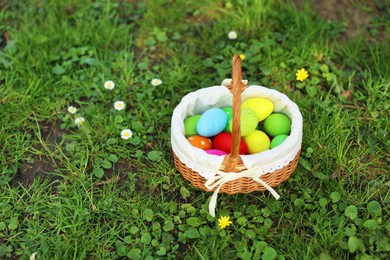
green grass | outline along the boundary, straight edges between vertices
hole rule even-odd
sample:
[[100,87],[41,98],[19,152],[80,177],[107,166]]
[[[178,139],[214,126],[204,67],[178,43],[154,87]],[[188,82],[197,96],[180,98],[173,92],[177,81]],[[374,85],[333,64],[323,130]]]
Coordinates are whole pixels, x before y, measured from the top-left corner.
[[[390,51],[388,39],[384,36],[389,34],[389,6],[377,4],[381,9],[363,32],[354,38],[341,37],[346,29],[345,23],[329,22],[317,15],[307,1],[299,8],[290,1],[207,1],[132,1],[44,1],[0,1],[0,98],[0,258],[28,259],[36,251],[38,259],[115,259],[128,257],[132,259],[362,259],[386,259],[390,251],[389,225],[390,103]],[[235,54],[246,54],[242,71],[251,84],[260,84],[286,93],[300,107],[304,120],[304,134],[300,164],[289,180],[275,188],[282,198],[277,201],[267,192],[218,196],[217,219],[208,214],[209,193],[194,188],[175,170],[170,145],[170,123],[172,112],[183,96],[200,88],[216,85],[230,77],[231,57]],[[229,216],[234,223],[222,231],[216,224],[219,216]],[[311,76],[303,82],[296,82],[295,73],[299,68],[306,68]],[[120,131],[126,128],[132,129],[134,136],[128,140],[120,139]],[[113,102],[123,100],[126,104],[126,111],[114,111]],[[116,86],[111,92],[103,87],[105,80],[113,80]],[[81,127],[74,126],[77,115],[87,119]],[[227,33],[233,30],[239,34],[237,40],[228,40]],[[76,116],[66,112],[69,104],[78,108]],[[154,87],[150,83],[153,78],[160,78],[164,84]]]

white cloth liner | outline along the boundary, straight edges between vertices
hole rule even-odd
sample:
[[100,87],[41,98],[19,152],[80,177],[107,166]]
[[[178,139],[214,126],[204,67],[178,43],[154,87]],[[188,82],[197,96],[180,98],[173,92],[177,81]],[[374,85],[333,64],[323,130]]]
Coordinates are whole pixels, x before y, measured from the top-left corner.
[[[220,187],[225,183],[234,179],[234,175],[227,177],[225,173],[218,171],[225,156],[211,155],[200,149],[194,147],[185,139],[184,121],[188,116],[200,114],[213,107],[221,107],[232,106],[232,94],[224,85],[230,84],[231,79],[225,79],[220,86],[216,86],[200,89],[184,96],[173,112],[171,124],[171,138],[172,148],[178,158],[188,167],[199,174],[207,180],[206,187],[211,189],[216,187],[213,183],[218,182],[218,187],[211,200],[215,200]],[[272,149],[257,154],[247,155],[241,155],[242,161],[248,170],[241,175],[251,177],[258,182],[261,175],[272,172],[285,166],[294,159],[301,147],[302,139],[302,116],[297,105],[290,100],[287,96],[277,91],[260,86],[253,85],[247,88],[241,95],[241,101],[255,97],[263,97],[271,100],[274,104],[274,112],[280,112],[288,116],[292,120],[291,132],[288,138],[280,145]],[[215,216],[214,210],[216,204],[210,203],[210,214]],[[266,187],[277,199],[279,195],[270,187]]]

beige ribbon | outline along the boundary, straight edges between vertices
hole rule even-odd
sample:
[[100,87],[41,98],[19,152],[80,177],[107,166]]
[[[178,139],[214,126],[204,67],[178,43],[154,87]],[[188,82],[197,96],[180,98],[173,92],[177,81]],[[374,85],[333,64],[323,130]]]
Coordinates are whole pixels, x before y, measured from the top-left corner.
[[277,201],[281,196],[270,186],[260,178],[261,176],[267,174],[265,173],[258,174],[259,169],[251,169],[249,170],[245,170],[239,173],[233,172],[226,172],[220,171],[213,177],[206,181],[205,185],[207,189],[211,190],[215,189],[210,201],[209,206],[209,212],[212,217],[215,217],[215,210],[217,202],[217,197],[220,190],[223,185],[229,181],[233,181],[237,179],[247,177],[251,178],[255,181],[264,186],[275,198]]

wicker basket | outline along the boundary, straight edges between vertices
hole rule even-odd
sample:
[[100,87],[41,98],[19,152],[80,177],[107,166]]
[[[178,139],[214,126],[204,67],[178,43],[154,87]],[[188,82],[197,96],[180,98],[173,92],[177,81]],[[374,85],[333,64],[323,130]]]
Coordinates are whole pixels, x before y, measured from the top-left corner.
[[[219,185],[211,185],[207,183],[209,179],[204,177],[205,174],[200,174],[192,165],[191,160],[195,160],[194,164],[201,163],[197,161],[196,157],[192,158],[192,154],[201,153],[208,158],[214,158],[208,161],[217,160],[221,160],[220,166],[215,175],[224,175],[224,173],[241,173],[250,170],[243,161],[243,156],[239,156],[239,145],[241,137],[240,132],[240,118],[241,98],[242,92],[248,87],[242,82],[241,59],[236,54],[233,58],[232,69],[232,82],[227,87],[232,94],[232,108],[233,114],[232,121],[232,150],[230,154],[221,159],[217,156],[209,155],[203,151],[195,147],[191,148],[187,147],[190,151],[188,151],[189,157],[182,160],[176,150],[180,146],[172,144],[174,162],[177,169],[193,186],[208,191],[213,191],[230,194],[241,193],[249,193],[254,191],[273,190],[272,188],[287,180],[293,172],[297,166],[300,152],[302,137],[302,117],[297,106],[290,100],[282,94],[278,92],[279,94],[284,96],[287,101],[292,106],[295,111],[297,119],[292,122],[293,127],[291,132],[295,131],[298,137],[291,142],[295,145],[290,148],[295,151],[293,155],[289,154],[288,161],[284,160],[282,165],[278,164],[279,167],[267,168],[268,172],[263,172],[260,176],[261,180],[250,176],[237,178],[233,176],[233,180],[216,183]],[[179,138],[184,138],[184,128],[180,124],[181,130],[172,129],[171,135],[172,139],[177,135],[183,135]],[[172,126],[175,124],[178,117],[174,114],[183,114],[178,111],[174,111],[172,118]],[[216,180],[212,180],[212,184],[219,181],[218,177]],[[187,95],[186,98],[191,101],[191,95]],[[192,102],[200,102],[198,99]],[[210,169],[211,173],[216,169]],[[277,147],[271,150],[280,149]],[[252,155],[243,155],[246,156],[254,156]],[[275,90],[268,90],[276,92]],[[276,169],[271,171],[270,169]]]

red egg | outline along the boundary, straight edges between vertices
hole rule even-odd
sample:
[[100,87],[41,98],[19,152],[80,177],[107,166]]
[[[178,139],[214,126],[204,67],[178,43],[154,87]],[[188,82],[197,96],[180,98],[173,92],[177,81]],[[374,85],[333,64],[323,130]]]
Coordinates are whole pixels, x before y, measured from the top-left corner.
[[209,138],[198,135],[193,135],[195,136],[188,137],[187,140],[195,147],[199,148],[203,150],[208,150],[212,148],[212,143],[210,139]]
[[[231,152],[232,134],[228,132],[221,132],[221,133],[215,136],[213,140],[213,149],[216,149],[221,150],[229,154]],[[247,154],[248,152],[248,147],[242,137],[241,139],[239,153],[242,154]]]

